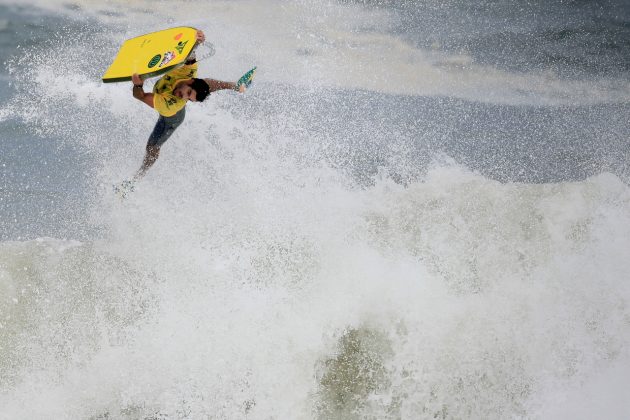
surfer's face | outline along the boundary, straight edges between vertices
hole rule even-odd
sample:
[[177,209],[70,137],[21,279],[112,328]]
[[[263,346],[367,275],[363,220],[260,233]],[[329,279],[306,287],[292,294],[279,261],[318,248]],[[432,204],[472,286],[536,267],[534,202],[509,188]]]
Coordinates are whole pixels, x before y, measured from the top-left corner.
[[196,92],[188,83],[184,82],[177,85],[175,89],[173,90],[173,94],[177,97],[182,99],[192,101],[196,101]]

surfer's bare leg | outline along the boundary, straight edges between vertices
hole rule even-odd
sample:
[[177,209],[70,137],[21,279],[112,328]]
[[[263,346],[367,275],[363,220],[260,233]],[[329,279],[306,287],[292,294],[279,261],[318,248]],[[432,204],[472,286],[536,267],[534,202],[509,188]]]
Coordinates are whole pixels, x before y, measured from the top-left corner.
[[160,147],[158,146],[146,145],[146,151],[141,168],[138,171],[134,176],[134,181],[138,180],[144,176],[148,170],[155,162],[159,158]]
[[161,147],[183,121],[185,117],[185,108],[183,108],[173,116],[169,117],[160,116],[148,140],[146,147],[146,151],[142,165],[134,177],[134,181],[142,178],[158,159]]

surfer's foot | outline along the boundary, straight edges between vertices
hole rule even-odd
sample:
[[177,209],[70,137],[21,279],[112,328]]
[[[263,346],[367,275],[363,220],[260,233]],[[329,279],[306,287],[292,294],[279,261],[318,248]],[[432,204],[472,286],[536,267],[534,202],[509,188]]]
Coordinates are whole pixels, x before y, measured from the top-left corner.
[[113,187],[114,193],[121,197],[123,199],[127,197],[127,195],[134,191],[135,191],[135,183],[131,180],[125,180],[118,184],[114,184]]

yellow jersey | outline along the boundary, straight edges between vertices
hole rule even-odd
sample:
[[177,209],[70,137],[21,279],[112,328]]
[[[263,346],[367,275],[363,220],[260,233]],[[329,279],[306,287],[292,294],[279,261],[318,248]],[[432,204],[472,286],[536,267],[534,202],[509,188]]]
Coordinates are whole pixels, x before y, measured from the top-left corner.
[[186,105],[187,100],[179,98],[172,93],[177,83],[183,80],[188,80],[196,77],[198,65],[195,62],[194,64],[182,66],[171,71],[162,76],[154,86],[153,91],[154,96],[153,101],[154,109],[163,116],[168,117],[175,115],[179,111]]

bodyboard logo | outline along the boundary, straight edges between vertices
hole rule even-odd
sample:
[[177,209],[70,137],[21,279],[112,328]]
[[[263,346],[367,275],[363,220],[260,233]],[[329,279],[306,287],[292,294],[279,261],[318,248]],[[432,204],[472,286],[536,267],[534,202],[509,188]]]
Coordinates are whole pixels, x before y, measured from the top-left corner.
[[152,58],[148,64],[148,68],[152,68],[154,67],[160,62],[161,56],[159,53]]
[[175,48],[181,55],[185,46],[188,42],[189,41],[183,41],[185,42],[180,41]]
[[183,33],[181,33],[177,34],[174,38],[174,40],[179,40],[183,35]]
[[174,52],[170,51],[164,53],[164,56],[161,63],[160,62],[159,67],[161,67],[167,64],[173,60],[176,56]]

